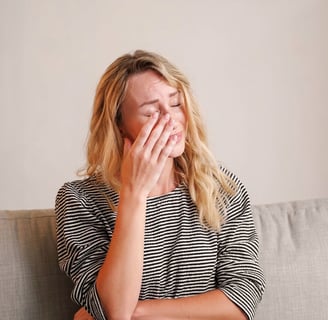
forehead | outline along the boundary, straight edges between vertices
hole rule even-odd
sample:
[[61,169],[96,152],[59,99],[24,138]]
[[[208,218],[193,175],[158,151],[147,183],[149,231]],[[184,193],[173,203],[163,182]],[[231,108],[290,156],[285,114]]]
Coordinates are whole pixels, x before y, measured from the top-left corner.
[[169,85],[165,79],[155,72],[150,70],[144,72],[131,75],[128,80],[127,87],[126,95],[126,99],[132,99],[138,102],[143,102],[143,100],[155,99],[157,98],[166,97],[173,93],[177,91],[177,89]]

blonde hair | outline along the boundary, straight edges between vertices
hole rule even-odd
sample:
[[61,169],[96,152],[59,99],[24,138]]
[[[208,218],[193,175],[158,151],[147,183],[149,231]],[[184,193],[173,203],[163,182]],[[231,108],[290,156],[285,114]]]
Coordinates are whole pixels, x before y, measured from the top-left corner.
[[184,100],[184,105],[187,121],[187,128],[185,149],[182,155],[174,159],[175,171],[177,180],[188,187],[191,196],[198,209],[200,222],[205,226],[218,231],[223,223],[228,197],[234,193],[234,183],[227,175],[223,173],[208,148],[207,139],[198,106],[192,94],[189,82],[181,72],[165,58],[155,53],[139,50],[131,54],[125,54],[114,61],[106,70],[101,78],[96,90],[87,146],[87,164],[84,175],[88,176],[95,175],[100,176],[102,180],[116,190],[120,190],[120,173],[123,150],[123,139],[119,127],[119,123],[121,119],[121,105],[125,96],[128,79],[131,75],[149,70],[155,71],[167,81],[169,85],[176,88],[182,93]]

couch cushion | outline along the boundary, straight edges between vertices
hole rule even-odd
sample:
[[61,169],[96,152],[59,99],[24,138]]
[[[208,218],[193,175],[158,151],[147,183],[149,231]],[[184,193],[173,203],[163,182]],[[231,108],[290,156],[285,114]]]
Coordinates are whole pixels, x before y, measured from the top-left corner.
[[70,300],[70,294],[72,287],[71,281],[59,270],[57,262],[55,222],[54,210],[49,210],[24,211],[0,211],[0,305],[1,319],[30,320],[44,320],[73,319],[73,314],[77,308]]
[[[328,319],[328,309],[325,303],[328,299],[328,255],[328,199],[257,206],[253,207],[254,217],[258,232],[261,245],[260,250],[260,261],[263,266],[267,283],[265,294],[256,314],[255,320],[289,320]],[[72,287],[70,280],[59,270],[57,260],[55,226],[55,218],[53,210],[33,210],[29,211],[0,211],[0,301],[1,319],[30,320],[71,320],[77,308],[70,300],[70,294]]]
[[289,203],[258,206],[253,207],[254,217],[258,232],[261,245],[260,260],[262,264],[267,282],[266,289],[255,319],[260,320],[275,320],[279,319],[286,320],[292,319],[303,320],[313,319],[318,320],[328,319],[328,310],[327,306],[328,296],[328,208],[328,199],[293,202]]

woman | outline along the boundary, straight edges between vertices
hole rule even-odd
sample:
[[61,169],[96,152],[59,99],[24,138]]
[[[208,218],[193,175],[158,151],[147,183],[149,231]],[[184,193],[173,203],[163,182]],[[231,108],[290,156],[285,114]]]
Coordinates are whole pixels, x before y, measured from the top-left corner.
[[251,213],[248,195],[240,181],[226,169],[218,166],[207,146],[206,138],[198,107],[192,95],[189,83],[183,74],[164,58],[156,54],[139,50],[132,54],[124,55],[112,63],[101,78],[96,92],[88,142],[86,179],[67,183],[59,190],[56,201],[59,265],[74,282],[72,297],[82,307],[75,316],[76,319],[252,319],[264,289],[264,278],[257,259],[258,241]]

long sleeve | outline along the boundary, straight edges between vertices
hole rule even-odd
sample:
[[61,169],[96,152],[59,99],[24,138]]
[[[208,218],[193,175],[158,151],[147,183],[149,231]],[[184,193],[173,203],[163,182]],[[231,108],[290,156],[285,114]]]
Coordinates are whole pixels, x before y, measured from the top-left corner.
[[217,287],[221,290],[237,305],[245,312],[249,319],[253,319],[257,305],[261,300],[264,291],[265,281],[263,273],[258,261],[258,239],[251,211],[250,201],[247,193],[243,185],[236,179],[239,189],[235,196],[231,199],[231,202],[227,209],[227,215],[226,222],[223,226],[219,236],[218,260],[217,271]]
[[72,183],[66,183],[59,191],[57,195],[55,208],[57,223],[57,242],[59,266],[72,280],[74,284],[72,294],[72,298],[79,306],[84,306],[89,313],[96,319],[102,320],[106,319],[101,307],[95,284],[96,278],[99,270],[103,262],[108,249],[110,228],[104,222],[99,212],[94,204],[89,203],[87,196],[77,186]]

